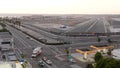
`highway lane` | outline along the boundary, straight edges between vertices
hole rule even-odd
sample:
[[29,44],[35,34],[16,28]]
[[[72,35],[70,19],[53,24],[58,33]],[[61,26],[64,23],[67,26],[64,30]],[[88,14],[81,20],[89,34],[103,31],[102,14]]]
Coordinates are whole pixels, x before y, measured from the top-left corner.
[[[90,38],[81,38],[80,36],[79,38],[75,38],[75,37],[67,37],[67,36],[57,36],[57,38],[54,39],[59,40],[59,41],[62,40],[63,41],[63,40],[68,42],[77,43],[77,42],[85,42],[85,41],[91,41],[91,42],[95,42],[96,41],[96,38],[91,38],[92,40],[89,40]],[[35,31],[33,31],[32,29],[24,28],[24,27],[21,27],[24,28],[24,29],[21,30],[25,30],[27,32],[32,35],[35,36],[36,38],[40,38],[40,37],[42,38],[41,36],[43,36],[43,35],[41,35],[41,31],[39,31],[39,29],[36,28],[34,28]],[[45,31],[43,33],[45,33],[44,35],[47,35],[48,32],[46,33]],[[51,37],[54,37],[54,36],[51,36]],[[37,29],[38,31],[36,32]],[[39,33],[36,33],[39,32]],[[31,30],[32,30],[32,31]],[[49,34],[48,34],[49,35]],[[47,37],[46,37],[47,38]],[[50,40],[50,39],[49,39]]]
[[[81,41],[81,43],[85,42],[89,42],[87,41],[92,42],[96,42],[97,38],[95,37],[74,37],[60,36],[56,36],[58,37],[54,39],[61,41],[60,40],[64,41],[63,40],[67,42],[70,42],[74,44],[75,43],[80,43]],[[42,34],[41,36],[41,31],[40,32],[38,28],[34,28],[34,32],[32,29],[32,26],[31,29],[22,27],[23,28],[25,28],[21,30],[24,30],[30,34],[36,37],[37,38],[41,38],[39,37],[43,36]],[[48,32],[42,31],[42,32],[46,34],[43,35],[48,35],[47,34],[49,35]],[[25,25],[27,26],[31,27],[29,25]],[[50,36],[53,37],[55,36]],[[37,33],[36,31],[37,29]],[[32,30],[32,31],[31,32],[31,30]],[[39,32],[39,33],[38,34],[38,32]],[[47,37],[46,36],[46,38],[47,38]],[[40,35],[40,36],[39,36],[39,35]]]
[[[59,39],[61,39],[61,40],[64,39],[65,41],[72,42],[74,44],[74,43],[85,43],[85,42],[93,42],[94,43],[94,42],[97,42],[97,37],[66,37],[66,36],[58,36]],[[104,22],[102,22],[103,19],[101,18],[101,19],[98,19],[98,22],[100,20],[101,23],[97,24],[97,26],[99,26],[99,24],[101,24],[102,27],[104,25]],[[37,28],[34,28],[34,29],[38,30]],[[106,41],[106,40],[102,40],[102,41]],[[102,28],[105,29],[105,27]],[[95,26],[93,26],[94,28]],[[101,30],[101,28],[99,28]],[[29,28],[28,30],[30,30]],[[48,32],[46,34],[47,34]],[[102,20],[101,20],[102,19]],[[96,25],[96,24],[95,24]],[[97,27],[96,27],[97,28]],[[94,29],[93,29],[94,30]],[[34,32],[34,31],[33,31]],[[44,33],[45,33],[45,32]],[[52,36],[51,36],[52,37]]]
[[[48,47],[48,46],[44,46],[43,51],[44,53],[42,54],[42,56],[46,56],[51,59],[55,65],[53,65],[53,67],[51,67],[51,68],[56,68],[57,67],[57,68],[60,68],[60,66],[62,64],[63,66],[65,68],[65,67],[70,68],[68,64],[63,62],[63,63],[61,63],[61,61],[58,61],[54,56],[58,54],[60,54],[64,52],[61,52],[61,51],[59,52],[59,50],[56,49],[56,47],[60,49],[64,49],[65,47],[72,47],[72,48],[77,48],[77,47],[85,47],[94,44],[94,45],[98,45],[101,44],[102,45],[102,44],[109,44],[106,41],[105,42],[104,41],[99,43],[96,42],[89,42],[89,40],[92,40],[92,39],[89,39],[88,41],[82,43],[81,42],[77,44],[72,44],[72,45],[60,45],[60,46],[56,46],[56,47]],[[32,45],[30,45],[30,47],[28,47],[28,49],[27,48],[22,49],[20,48],[22,52],[26,53],[27,54],[27,59],[31,60],[31,63],[33,63],[33,66],[35,62],[37,62],[39,60],[39,58],[36,60],[35,59],[30,59],[28,58],[29,57],[31,56],[31,54],[27,54],[28,53],[30,52],[30,50],[32,51],[32,48],[31,47],[32,47]],[[26,41],[28,43],[28,42],[32,42],[32,41],[26,38],[25,38],[26,35],[23,35],[21,34],[22,32],[19,33],[19,32],[16,35],[18,35],[19,36],[19,35],[22,35],[23,37],[20,36],[19,38],[21,38],[22,39],[23,38],[23,40],[29,40],[29,41]],[[10,31],[14,31],[13,33],[16,33],[17,31],[16,31],[14,29]],[[22,45],[26,45],[29,46],[29,45],[24,42],[25,44]],[[22,41],[22,40],[19,40],[19,41]],[[35,66],[37,65],[37,63],[36,64]],[[18,45],[17,47],[19,47]],[[23,47],[25,47],[25,46],[23,46]],[[50,68],[49,66],[48,68]],[[87,38],[84,38],[87,39]],[[88,42],[86,43],[86,42]],[[31,48],[29,49],[29,48]],[[17,37],[18,38],[18,37]],[[95,38],[94,38],[95,39]],[[34,42],[33,42],[34,43]],[[40,45],[40,44],[39,44]],[[42,45],[41,45],[42,46]],[[21,46],[22,47],[22,46]],[[54,49],[55,48],[55,49]]]
[[[88,32],[89,33],[90,32],[91,33],[91,32],[94,32],[94,33],[107,33],[107,32],[110,32],[110,26],[111,26],[110,23],[106,19],[104,16],[103,18],[96,18],[96,19],[91,19],[91,20],[81,23],[75,26],[75,27],[70,29],[71,29],[66,31],[66,32],[70,33],[70,32],[73,32],[73,33]],[[117,25],[117,22],[116,22]],[[113,24],[113,23],[112,23]],[[112,26],[113,26],[113,25]],[[115,25],[114,26],[115,26]]]
[[81,23],[77,25],[70,29],[71,30],[65,31],[67,32],[70,33],[68,32],[73,32],[77,33],[84,32],[93,24],[95,23],[96,19],[91,19],[91,20]]
[[111,19],[111,25],[120,25],[120,20]]
[[[79,30],[79,28],[85,28],[86,31],[89,31],[92,32],[93,31],[93,32],[99,32],[100,31],[100,34],[101,32],[106,32],[104,31],[105,30],[104,22],[102,22],[102,20],[98,18],[98,22],[96,23],[96,21],[93,22],[91,22],[92,24],[89,27],[86,27],[86,28],[84,27],[84,25],[87,26],[87,24],[89,24],[89,22],[94,20],[89,20],[89,21],[83,23],[80,23],[80,24],[76,25],[76,27],[74,28],[75,30],[72,31],[78,31],[79,32],[78,30]],[[56,39],[58,39],[58,40],[65,40],[65,41],[74,42],[76,43],[77,41],[79,42],[79,41],[81,41],[81,39],[80,40],[79,39],[73,38],[72,37],[70,38],[70,37],[66,37],[66,36],[56,36]],[[35,30],[38,30],[38,28],[34,28]],[[70,30],[65,32],[69,32]],[[51,37],[54,37],[54,36],[51,36]],[[94,26],[93,24],[95,24]],[[27,24],[26,26],[28,26]],[[33,26],[31,28],[33,28]],[[83,31],[84,29],[82,29]],[[45,31],[43,31],[45,33]],[[46,34],[48,33],[48,32]],[[82,24],[82,25],[81,25]],[[93,26],[92,25],[93,25]],[[92,27],[91,26],[92,26]],[[91,28],[90,27],[91,27]],[[75,29],[76,28],[76,29]],[[78,28],[78,29],[77,28]],[[78,41],[79,40],[79,41]],[[91,40],[90,41],[91,41]]]
[[86,24],[87,24],[93,20],[91,18],[90,20],[80,23],[67,30],[62,34],[70,32],[77,29],[78,30],[77,28],[79,28],[85,25]]
[[[20,44],[15,46],[16,48],[17,49],[18,49],[23,53],[26,55],[26,59],[31,63],[33,67],[38,68],[38,64],[34,62],[38,62],[40,57],[41,58],[44,56],[48,57],[49,59],[53,61],[53,65],[51,66],[46,65],[47,67],[48,68],[60,68],[60,64],[56,66],[56,62],[59,63],[58,59],[57,61],[55,55],[59,54],[60,52],[58,50],[54,49],[56,47],[47,47],[47,44],[46,46],[42,45],[40,46],[43,46],[43,52],[41,56],[40,55],[36,61],[36,59],[32,59],[31,56],[33,48],[34,47],[36,46],[32,46],[30,42],[31,42],[31,40],[27,41],[25,41],[29,39],[25,38],[26,35],[23,35],[23,33],[13,28],[9,27],[8,27],[11,32],[12,32],[14,36],[16,36],[17,39],[22,39],[20,40],[16,40],[18,41],[14,44]],[[66,66],[70,68],[69,65],[65,65],[66,68]],[[38,47],[40,45],[39,43]],[[20,41],[19,43],[17,42]],[[27,45],[27,49],[26,47]],[[22,36],[24,37],[21,37]]]
[[[22,32],[17,30],[13,28],[8,26],[8,29],[11,31],[16,38],[19,36],[21,38],[18,38],[18,40],[20,40],[24,45],[23,49],[24,48],[29,48],[27,47],[31,48],[37,47],[39,44],[37,43],[38,44],[34,44],[34,41],[30,41],[32,40],[26,38],[27,35],[23,34]],[[27,43],[28,41],[29,43],[30,44]],[[10,30],[10,29],[11,29],[12,30]],[[26,40],[23,40],[24,39]],[[27,45],[28,45],[29,46],[27,46]],[[41,46],[42,46],[42,45],[41,44]]]
[[27,28],[37,32],[37,33],[41,33],[39,34],[46,36],[44,37],[52,38],[53,38],[53,39],[57,37],[57,35],[44,31],[41,29],[34,26],[30,24],[25,25],[27,24],[25,24],[21,24]]
[[[32,45],[28,43],[32,41],[27,42],[29,41],[25,41],[29,39],[25,39],[25,34],[22,33],[22,32],[15,29],[11,27],[7,26],[7,27],[15,38],[15,46],[13,46],[17,49],[15,50],[18,50],[22,53],[26,55],[26,57],[25,58],[31,63],[33,67],[38,68],[39,68],[37,63],[34,62],[37,62],[33,60],[32,61],[31,56],[33,49],[31,46],[32,46]],[[34,47],[34,46],[33,45],[33,47]],[[20,54],[20,53],[19,52],[19,54]]]
[[[21,34],[19,33],[19,34],[17,34],[17,35],[21,36],[20,40],[22,38],[22,39],[26,39],[25,41],[21,40],[23,42],[26,43],[29,42],[30,46],[25,46],[25,47],[31,47],[32,48],[36,47],[40,45],[41,47],[44,47],[44,48],[46,47],[50,49],[50,47],[52,52],[54,52],[54,54],[58,54],[58,52],[57,53],[54,50],[56,50],[57,48],[54,47],[54,46],[48,46],[48,45],[45,45],[35,40],[31,40],[26,38],[26,35],[21,32]],[[25,44],[25,45],[28,45],[28,44]],[[47,52],[49,53],[50,51]],[[16,31],[18,31],[17,29]],[[46,50],[45,48],[44,50]],[[53,49],[55,49],[53,50]],[[14,31],[15,31],[15,30]],[[54,47],[54,48],[53,47]],[[57,51],[58,51],[58,50]]]
[[[68,47],[76,48],[79,47],[87,47],[91,45],[109,45],[108,41],[106,40],[109,38],[113,41],[117,41],[115,42],[120,43],[120,35],[112,35],[108,37],[106,36],[98,36],[101,38],[101,42],[98,42],[96,37],[92,37],[87,39],[88,38],[83,38],[87,40],[87,41],[77,43],[66,45],[68,44],[64,45],[56,46],[57,47],[60,49]],[[89,40],[97,40],[93,42],[92,42]],[[113,42],[113,46],[115,44],[117,44]]]
[[110,30],[110,26],[111,28],[110,21],[109,23],[105,17],[103,17],[103,20],[102,18],[105,28],[105,32],[107,33],[108,32],[109,34]]
[[114,28],[118,28],[119,30],[120,26],[120,21],[115,19],[111,19],[110,22],[111,26]]
[[26,31],[26,29],[30,31],[32,32],[30,33],[34,33],[39,35],[33,35],[35,36],[39,36],[35,38],[45,39],[48,40],[46,41],[51,43],[51,42],[55,43],[53,42],[58,43],[60,41],[56,40],[57,37],[58,36],[51,33],[41,30],[33,26],[29,25],[22,24],[25,26],[21,28],[24,28]]
[[[96,40],[96,38],[91,38],[93,40],[89,40],[90,38],[86,38],[88,39],[84,38],[78,37],[80,38],[74,37],[70,37],[64,36],[60,36],[54,35],[56,36],[53,35],[51,35],[49,36],[59,41],[63,40],[61,41],[63,41],[75,43],[79,42],[83,42],[88,41],[95,42]],[[32,30],[30,34],[34,35],[35,36],[37,37],[35,38],[41,38],[39,37],[44,36],[51,34],[52,33],[45,32],[47,31],[42,31],[41,33],[41,30],[40,29],[33,27],[28,26],[30,25],[24,25],[30,28],[26,28],[22,27],[23,28],[25,28],[21,30],[24,30],[25,29],[27,33],[28,32],[31,30]],[[51,39],[47,36],[47,37],[44,38],[49,38],[49,40]],[[41,36],[37,36],[40,35],[41,35]],[[42,33],[42,35],[40,34]],[[37,34],[39,35],[36,35]],[[57,38],[54,38],[55,37]],[[53,39],[53,41],[54,41],[54,40]]]
[[[62,36],[58,36],[47,32],[42,30],[42,33],[41,30],[34,26],[28,25],[24,24],[26,25],[22,24],[28,28],[25,29],[33,30],[35,32],[43,35],[46,36],[49,38],[55,39],[59,41],[63,41],[70,42],[74,43],[87,41],[85,37],[85,39],[81,38],[83,39],[79,38],[71,37]],[[86,28],[89,26],[90,27],[93,23],[97,23],[95,22],[97,21],[93,22],[93,18],[92,20],[88,21],[82,25],[80,24],[76,25],[77,27],[76,28],[83,28],[81,29],[77,29],[72,31],[80,30],[84,30],[85,28],[85,30],[89,28]],[[97,40],[90,40],[92,43],[92,41],[95,42]],[[82,26],[85,25],[86,27]],[[47,36],[51,36],[49,37]],[[78,27],[78,25],[79,25],[79,26]],[[82,27],[80,27],[80,26],[81,26]]]
[[92,27],[96,25],[97,21],[95,21],[90,27],[89,26],[85,32],[88,32]]
[[[95,38],[94,37],[67,37],[67,36],[58,36],[58,38],[59,40],[65,40],[65,41],[72,42],[72,43],[77,43],[77,42],[88,42],[89,41],[89,42],[96,42],[96,40],[97,38],[95,37]],[[42,35],[41,36],[37,36],[41,34],[37,33],[36,31],[33,31],[31,32],[31,30],[26,28],[21,30],[24,30],[30,34],[36,36],[36,38],[40,38]],[[36,29],[38,29],[36,28]],[[39,34],[37,35],[37,34]],[[24,27],[23,27],[24,28]],[[57,39],[57,38],[56,39]]]
[[87,32],[91,32],[98,33],[105,33],[105,29],[103,21],[100,19],[96,21],[98,22],[94,23],[96,24],[92,26]]
[[[33,47],[36,47],[36,45],[33,45],[31,43],[34,43],[30,40],[25,37],[27,35],[23,34],[22,32],[10,27],[8,27],[9,29],[13,34],[14,37],[15,37],[15,44],[17,45],[15,47],[18,49],[24,54],[26,55],[26,58],[32,64],[33,67],[35,67],[35,68],[39,68],[37,63],[36,63],[37,61],[31,59],[31,55],[33,50]],[[28,42],[29,41],[29,42]],[[38,46],[38,45],[37,46]]]

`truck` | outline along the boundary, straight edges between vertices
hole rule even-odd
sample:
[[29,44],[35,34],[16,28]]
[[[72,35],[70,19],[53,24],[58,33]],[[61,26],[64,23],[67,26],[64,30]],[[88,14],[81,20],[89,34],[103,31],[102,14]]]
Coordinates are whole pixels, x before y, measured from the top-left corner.
[[34,58],[41,54],[42,51],[41,47],[38,47],[34,49],[32,54],[32,58]]

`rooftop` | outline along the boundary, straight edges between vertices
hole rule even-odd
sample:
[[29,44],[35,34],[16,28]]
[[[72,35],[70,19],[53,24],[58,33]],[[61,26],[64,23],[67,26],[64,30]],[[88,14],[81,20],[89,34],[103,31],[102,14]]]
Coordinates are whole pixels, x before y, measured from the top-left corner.
[[23,68],[20,63],[21,62],[15,63],[17,62],[0,62],[0,68]]
[[84,49],[79,49],[82,51],[89,51],[91,50],[86,48]]
[[106,47],[111,45],[95,45],[93,46],[100,47]]
[[0,32],[0,38],[3,38],[1,39],[6,38],[12,38],[12,37],[9,32]]
[[118,59],[120,59],[120,49],[115,49],[112,51],[113,57],[113,58]]

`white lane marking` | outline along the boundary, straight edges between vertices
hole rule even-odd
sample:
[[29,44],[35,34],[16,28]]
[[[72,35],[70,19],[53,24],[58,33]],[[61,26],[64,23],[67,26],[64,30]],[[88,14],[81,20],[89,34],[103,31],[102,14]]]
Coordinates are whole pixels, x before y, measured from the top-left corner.
[[50,47],[52,46],[49,47],[57,53],[58,55],[58,53],[61,54],[63,53],[59,50],[58,49],[58,48],[54,46]]
[[109,22],[103,17],[103,19],[106,29],[109,29],[110,31],[111,26]]
[[89,31],[97,22],[97,20],[95,23],[88,28],[85,32]]
[[75,64],[73,65],[69,65],[73,68],[83,68]]
[[103,20],[104,27],[106,34],[107,32],[107,27],[105,23],[107,21]]
[[17,48],[16,50],[19,50],[14,52],[18,53],[16,54],[20,59],[21,57],[20,53],[21,54],[22,54],[21,50]]
[[86,21],[76,25],[75,27],[68,29],[70,30],[64,31],[67,32],[72,31],[73,30],[79,26],[79,27],[84,25],[92,21],[93,19]]
[[[23,40],[19,35],[18,37],[15,33],[13,34],[14,36],[15,37],[22,43],[25,48],[26,48],[30,47],[31,49],[31,46]],[[28,46],[25,45],[27,44]],[[10,27],[9,26],[9,28],[10,28]],[[12,29],[13,29],[13,28],[12,27]],[[11,31],[12,31],[12,30],[11,29]],[[19,40],[18,38],[19,37]]]
[[[55,56],[57,59],[62,61],[66,59],[63,58],[59,56],[62,56],[62,53],[61,55],[57,55]],[[65,55],[65,54],[64,53],[64,55]]]

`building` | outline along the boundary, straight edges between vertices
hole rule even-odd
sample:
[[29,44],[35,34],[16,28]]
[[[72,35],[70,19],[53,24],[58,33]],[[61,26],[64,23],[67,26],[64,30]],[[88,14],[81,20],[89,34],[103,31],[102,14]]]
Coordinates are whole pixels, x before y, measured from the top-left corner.
[[0,68],[23,68],[20,62],[0,62]]
[[114,49],[112,52],[112,57],[116,59],[120,59],[120,49]]
[[96,54],[96,52],[100,52],[106,54],[109,50],[114,48],[114,46],[112,45],[98,45],[100,46],[91,45],[90,48],[92,49],[76,49],[76,53],[77,52],[83,55],[83,58],[86,59],[88,58],[88,55],[92,54]]
[[8,48],[8,50],[13,48],[13,41],[12,34],[11,36],[9,32],[0,32],[0,48],[3,50],[7,50]]

